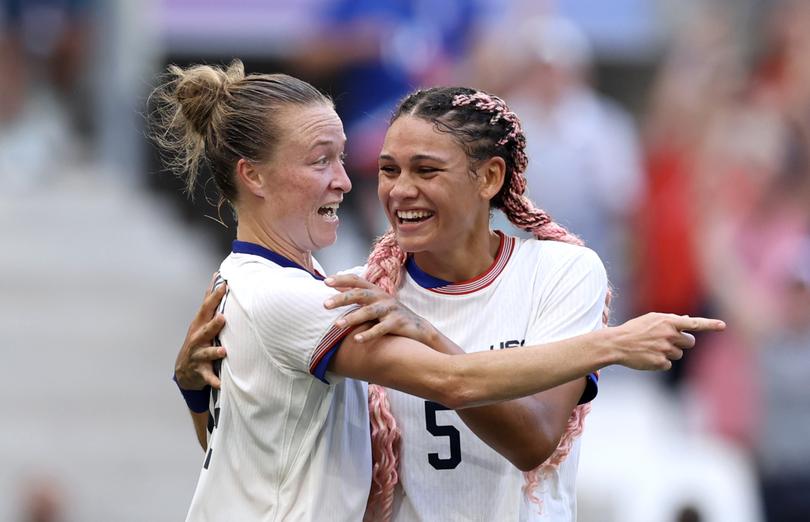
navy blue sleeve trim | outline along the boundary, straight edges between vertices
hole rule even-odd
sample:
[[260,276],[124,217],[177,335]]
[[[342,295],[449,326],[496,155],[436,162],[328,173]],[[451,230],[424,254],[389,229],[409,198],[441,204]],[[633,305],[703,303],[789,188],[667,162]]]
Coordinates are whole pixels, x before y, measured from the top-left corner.
[[331,358],[335,355],[342,344],[344,337],[335,343],[322,357],[317,365],[311,373],[317,378],[326,384],[330,384],[325,376]]

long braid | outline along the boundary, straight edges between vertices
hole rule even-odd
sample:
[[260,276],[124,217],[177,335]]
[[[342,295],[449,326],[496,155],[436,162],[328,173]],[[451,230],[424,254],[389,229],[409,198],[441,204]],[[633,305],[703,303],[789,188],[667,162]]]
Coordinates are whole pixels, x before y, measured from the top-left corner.
[[[365,522],[386,522],[391,519],[393,506],[393,493],[398,480],[399,450],[401,435],[395,419],[390,410],[387,394],[384,387],[377,385],[369,385],[369,407],[371,426],[372,453],[373,461],[371,490],[364,519]],[[393,231],[389,231],[378,239],[369,257],[365,279],[375,284],[391,295],[396,295],[402,279],[402,268],[406,259],[406,255],[399,246]]]
[[[514,167],[507,176],[499,198],[494,199],[497,205],[514,225],[533,234],[539,240],[553,240],[578,245],[584,245],[582,240],[552,220],[548,213],[534,206],[531,200],[524,195],[527,183],[524,173],[528,165],[528,159],[525,152],[526,141],[517,115],[509,109],[505,102],[499,98],[479,91],[473,95],[459,95],[454,98],[453,105],[457,107],[471,105],[481,111],[493,113],[490,124],[495,125],[501,120],[508,129],[503,139],[496,144],[505,148],[507,153],[511,153],[511,161],[506,161]],[[590,411],[590,404],[583,404],[578,406],[573,410],[557,448],[545,462],[533,470],[524,473],[524,493],[532,502],[540,503],[534,492],[544,476],[558,468],[570,453],[575,439],[581,435],[584,427],[584,419]],[[602,317],[603,323],[607,326],[609,314],[610,291],[608,291]]]

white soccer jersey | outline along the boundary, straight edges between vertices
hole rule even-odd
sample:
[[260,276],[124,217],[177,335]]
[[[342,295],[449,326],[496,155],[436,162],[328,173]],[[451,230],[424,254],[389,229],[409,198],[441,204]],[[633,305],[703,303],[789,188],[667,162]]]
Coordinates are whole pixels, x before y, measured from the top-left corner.
[[[586,248],[553,241],[524,240],[502,235],[501,245],[494,263],[486,273],[470,281],[453,284],[431,277],[409,260],[407,277],[398,295],[403,304],[430,321],[449,338],[469,352],[511,348],[565,339],[600,328],[607,283],[604,267],[596,254]],[[402,431],[400,483],[396,490],[394,520],[398,522],[509,521],[576,521],[575,484],[579,450],[579,440],[557,471],[543,480],[534,493],[541,503],[529,503],[523,493],[524,477],[511,463],[484,443],[463,423],[455,412],[435,403],[393,390],[388,390],[392,411]],[[596,390],[595,376],[590,376],[583,402],[592,399]]]
[[209,446],[187,520],[217,522],[362,520],[371,481],[371,457],[366,383],[326,373],[326,365],[347,332],[333,326],[334,321],[347,310],[325,310],[323,301],[336,293],[306,270],[287,259],[257,245],[236,241],[233,252],[221,265],[220,273],[229,285],[223,308],[227,323],[220,336],[229,353],[221,367],[221,391],[214,394]]

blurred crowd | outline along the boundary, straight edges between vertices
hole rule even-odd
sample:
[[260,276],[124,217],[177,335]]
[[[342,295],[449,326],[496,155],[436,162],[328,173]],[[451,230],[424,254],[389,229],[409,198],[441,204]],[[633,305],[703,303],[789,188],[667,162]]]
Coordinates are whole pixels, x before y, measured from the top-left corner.
[[[604,55],[589,31],[565,13],[566,2],[486,0],[308,0],[307,27],[292,46],[270,45],[243,58],[266,72],[285,71],[311,81],[333,96],[348,133],[348,170],[355,185],[342,218],[339,243],[323,253],[325,267],[335,270],[361,263],[373,238],[387,228],[376,197],[376,161],[388,119],[396,100],[417,86],[460,83],[501,95],[521,117],[527,137],[530,162],[528,174],[530,196],[601,255],[615,290],[612,323],[651,310],[720,317],[729,323],[728,332],[698,339],[700,346],[658,383],[688,420],[688,429],[741,452],[756,474],[763,521],[810,521],[810,234],[810,30],[810,2],[795,0],[764,2],[657,2],[652,15],[661,35],[630,65],[638,82],[617,81],[623,58]],[[97,150],[107,130],[89,100],[105,90],[93,71],[101,7],[89,0],[4,0],[0,19],[0,179],[5,190],[33,190],[49,181],[66,162],[83,163],[105,155]],[[150,66],[155,73],[167,62],[226,61],[240,52],[229,50],[227,38],[220,53],[158,50]],[[160,173],[146,144],[138,142],[144,158],[143,186]],[[154,15],[193,6],[193,1],[153,1]],[[143,78],[132,106],[144,109],[151,78]],[[681,520],[701,520],[701,511],[685,507]],[[493,216],[498,227],[509,227],[504,218]],[[229,235],[216,228],[217,239]]]

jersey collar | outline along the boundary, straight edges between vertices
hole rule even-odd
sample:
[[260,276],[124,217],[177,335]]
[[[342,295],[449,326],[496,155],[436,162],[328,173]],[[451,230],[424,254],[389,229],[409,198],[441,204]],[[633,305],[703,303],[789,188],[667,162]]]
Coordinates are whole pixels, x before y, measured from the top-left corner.
[[506,266],[515,246],[515,238],[504,234],[500,231],[496,231],[500,238],[500,243],[492,265],[482,274],[469,280],[458,282],[451,282],[438,278],[426,273],[418,267],[412,255],[408,256],[406,263],[406,270],[413,280],[421,287],[436,293],[448,295],[458,295],[472,293],[487,287],[494,282]]
[[260,245],[246,241],[234,240],[232,243],[232,253],[256,255],[264,258],[282,267],[296,268],[304,271],[308,273],[318,280],[323,280],[325,277],[316,270],[314,274],[304,267],[280,254],[277,253]]

